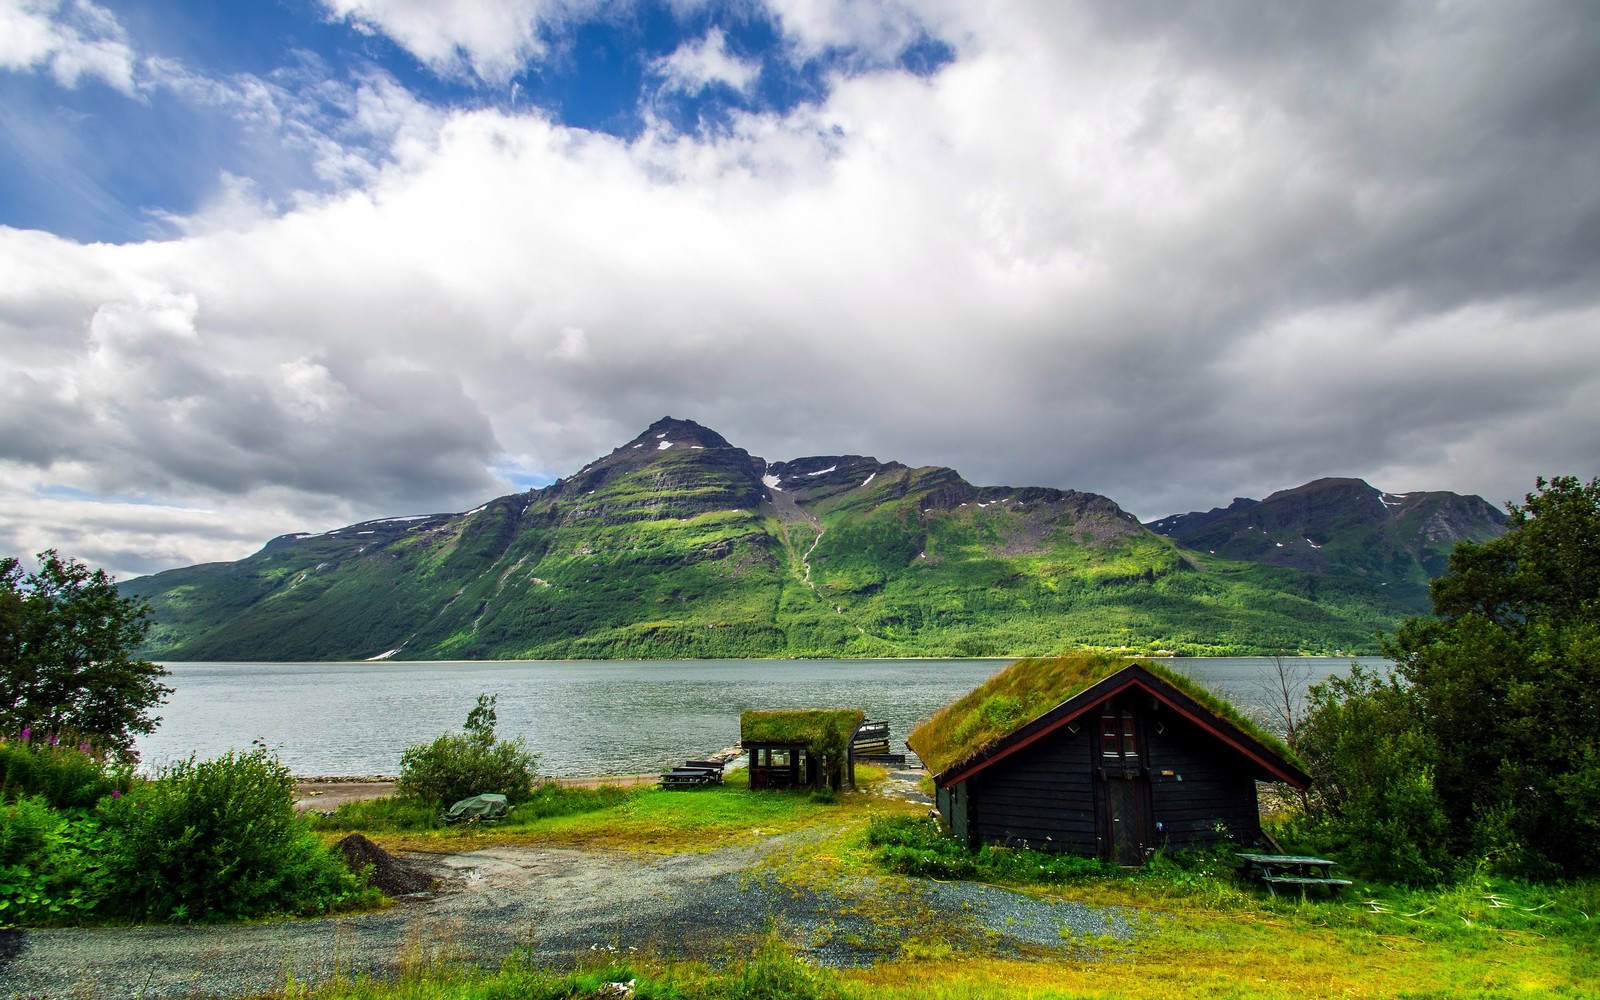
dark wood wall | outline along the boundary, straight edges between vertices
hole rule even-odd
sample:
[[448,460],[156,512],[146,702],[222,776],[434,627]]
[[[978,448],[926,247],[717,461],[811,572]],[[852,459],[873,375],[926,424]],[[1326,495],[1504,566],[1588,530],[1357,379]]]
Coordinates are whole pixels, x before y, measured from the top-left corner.
[[[1100,724],[1098,709],[1081,716],[1076,734],[1066,726],[965,781],[938,791],[938,807],[956,838],[973,847],[985,843],[1107,857],[1110,814],[1101,770],[1104,765],[1095,728]],[[1134,707],[1140,732],[1139,784],[1148,787],[1149,815],[1141,815],[1141,842],[1153,847],[1191,848],[1214,844],[1221,829],[1243,844],[1259,841],[1260,833],[1254,776],[1243,759],[1209,733],[1146,696],[1117,703]]]
[[1063,729],[968,781],[968,844],[992,843],[1018,847],[1094,855],[1098,851],[1096,827],[1096,792],[1089,764],[1089,734],[1086,727],[1075,734]]
[[1171,711],[1159,711],[1147,732],[1146,754],[1150,772],[1152,811],[1157,824],[1157,840],[1175,849],[1209,846],[1219,840],[1219,827],[1240,843],[1254,843],[1260,839],[1259,814],[1254,777],[1225,745]]

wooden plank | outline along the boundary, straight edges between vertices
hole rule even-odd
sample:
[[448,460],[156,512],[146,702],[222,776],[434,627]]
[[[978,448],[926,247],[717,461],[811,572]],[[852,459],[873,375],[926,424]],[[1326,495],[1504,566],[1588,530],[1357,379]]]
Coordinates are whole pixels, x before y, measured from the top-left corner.
[[1259,880],[1265,883],[1295,885],[1315,885],[1346,886],[1353,885],[1352,881],[1347,879],[1328,877],[1265,876],[1259,876]]

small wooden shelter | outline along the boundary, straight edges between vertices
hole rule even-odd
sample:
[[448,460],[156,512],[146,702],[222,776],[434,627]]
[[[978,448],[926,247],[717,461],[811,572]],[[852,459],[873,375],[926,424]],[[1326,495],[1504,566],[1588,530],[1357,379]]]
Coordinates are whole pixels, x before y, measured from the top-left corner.
[[1208,847],[1225,838],[1250,845],[1261,841],[1256,781],[1275,781],[1304,789],[1310,779],[1286,747],[1217,696],[1158,664],[1087,653],[1015,662],[917,727],[907,741],[934,773],[938,807],[956,837],[971,847],[986,843],[1095,856],[1124,865],[1140,865],[1156,848]]
[[755,789],[805,786],[838,790],[842,787],[854,787],[854,759],[851,747],[854,735],[866,717],[862,710],[832,710],[747,711],[741,715],[741,745],[749,754],[750,788]]

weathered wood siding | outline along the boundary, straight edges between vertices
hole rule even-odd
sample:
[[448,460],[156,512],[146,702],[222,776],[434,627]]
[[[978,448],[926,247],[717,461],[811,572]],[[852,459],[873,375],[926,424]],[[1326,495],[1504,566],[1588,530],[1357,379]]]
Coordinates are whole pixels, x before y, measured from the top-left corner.
[[954,837],[957,841],[970,847],[975,845],[971,839],[971,829],[969,821],[970,789],[967,782],[962,782],[953,786],[937,788],[937,806],[942,816],[950,826]]
[[1236,840],[1247,843],[1258,841],[1260,832],[1255,779],[1240,766],[1239,758],[1214,738],[1172,712],[1152,712],[1146,731],[1146,752],[1150,775],[1152,810],[1157,825],[1157,841],[1175,849],[1209,846],[1217,841],[1219,825]]
[[985,843],[1092,855],[1097,853],[1096,798],[1090,762],[1090,740],[1086,727],[1076,734],[1060,729],[998,765],[966,782],[971,792],[969,844]]

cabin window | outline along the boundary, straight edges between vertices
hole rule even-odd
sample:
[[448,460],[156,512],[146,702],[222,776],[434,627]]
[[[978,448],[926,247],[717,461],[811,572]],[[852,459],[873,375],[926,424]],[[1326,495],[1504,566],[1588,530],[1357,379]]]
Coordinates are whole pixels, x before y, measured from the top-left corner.
[[774,749],[769,751],[770,755],[769,766],[786,768],[790,766],[791,762],[791,751],[786,749]]
[[1106,758],[1132,758],[1138,755],[1135,720],[1132,711],[1125,709],[1120,712],[1107,709],[1101,717],[1101,735],[1102,755]]

